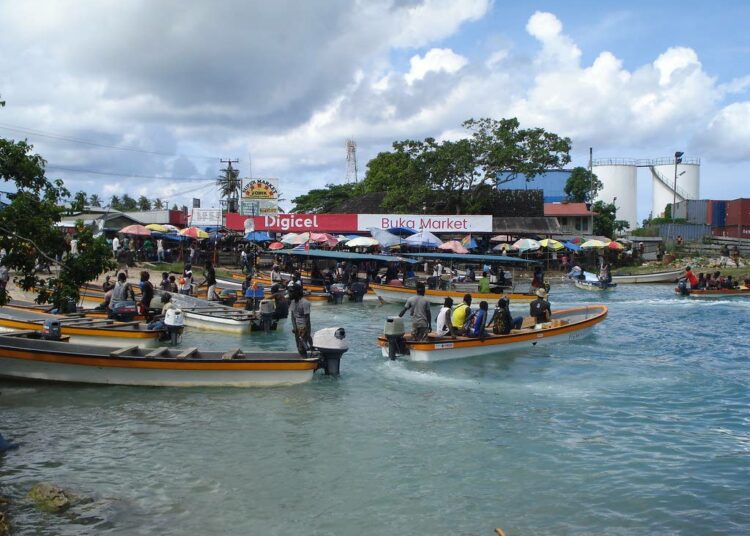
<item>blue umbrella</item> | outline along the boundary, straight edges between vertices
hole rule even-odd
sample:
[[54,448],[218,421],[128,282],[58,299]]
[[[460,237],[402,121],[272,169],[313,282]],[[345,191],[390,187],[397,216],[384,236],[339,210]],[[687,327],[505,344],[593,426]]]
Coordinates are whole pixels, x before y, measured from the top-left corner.
[[581,251],[582,248],[576,244],[573,243],[569,241],[566,241],[563,245],[568,249],[572,251]]
[[246,234],[244,238],[247,241],[261,242],[266,241],[271,241],[270,234],[266,231],[255,231]]

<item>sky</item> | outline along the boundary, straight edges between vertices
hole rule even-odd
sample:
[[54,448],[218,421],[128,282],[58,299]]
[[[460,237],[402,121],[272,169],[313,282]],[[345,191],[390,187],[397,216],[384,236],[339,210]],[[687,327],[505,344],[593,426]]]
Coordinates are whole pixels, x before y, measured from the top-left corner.
[[[62,178],[72,192],[157,197],[182,205],[199,196],[205,207],[219,206],[214,182],[227,158],[237,159],[242,177],[279,177],[284,206],[310,189],[346,180],[346,139],[356,140],[360,180],[370,159],[399,139],[457,139],[468,134],[460,126],[465,119],[517,117],[524,128],[541,127],[573,140],[572,165],[587,165],[589,146],[596,157],[659,158],[684,150],[686,157],[701,159],[701,197],[719,199],[750,197],[750,39],[746,27],[750,2],[644,1],[356,0],[290,1],[114,1],[32,0],[0,3],[0,98],[8,103],[0,112],[0,137],[29,140],[48,163],[48,177]],[[638,216],[643,219],[651,211],[650,182],[643,169],[638,177]]]

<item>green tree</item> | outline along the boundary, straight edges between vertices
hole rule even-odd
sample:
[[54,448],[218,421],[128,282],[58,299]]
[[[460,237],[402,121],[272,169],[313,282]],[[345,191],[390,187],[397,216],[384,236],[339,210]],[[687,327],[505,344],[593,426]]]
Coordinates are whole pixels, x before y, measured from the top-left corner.
[[142,195],[141,195],[138,200],[137,202],[138,210],[143,211],[150,211],[151,209],[151,201],[146,197]]
[[606,203],[600,200],[593,203],[592,210],[595,214],[593,221],[593,230],[594,234],[612,238],[618,233],[629,228],[629,223],[625,220],[617,220],[616,216],[617,210],[614,203]]
[[110,204],[110,208],[113,210],[119,210],[117,211],[123,210],[122,203],[122,202],[118,196],[114,195],[111,197]]
[[597,176],[584,167],[577,167],[572,170],[564,188],[565,193],[569,201],[582,203],[591,203],[603,186]]
[[156,210],[161,210],[165,208],[165,204],[164,203],[160,198],[156,198],[153,202],[153,208]]
[[131,197],[127,194],[124,194],[122,198],[121,205],[121,210],[126,211],[135,211],[138,209],[138,205],[135,199]]
[[100,208],[101,206],[101,198],[96,194],[92,194],[89,198],[89,202],[90,206]]
[[179,209],[179,207],[175,204],[173,204],[171,210],[176,211],[180,210]]
[[219,190],[221,197],[227,200],[227,211],[235,213],[239,211],[239,200],[242,182],[239,176],[239,170],[234,169],[230,162],[225,170],[225,175],[221,177],[217,178],[216,184]]
[[416,160],[407,152],[407,148],[410,144],[418,142],[405,141],[393,143],[394,152],[382,152],[368,162],[365,177],[362,183],[362,187],[365,193],[386,192],[382,205],[384,209],[396,212],[421,212],[431,192],[425,176],[418,168]]
[[86,206],[87,198],[87,194],[82,191],[78,191],[74,196],[71,205],[71,213],[79,213],[84,211]]
[[327,213],[332,211],[343,202],[353,197],[355,193],[361,190],[357,184],[351,183],[338,185],[330,184],[322,189],[315,189],[311,190],[306,194],[293,198],[294,208],[291,212],[304,213]]
[[[65,244],[63,232],[55,224],[60,221],[64,202],[70,202],[70,195],[61,180],[49,180],[45,175],[45,161],[40,155],[32,153],[34,147],[23,141],[18,142],[0,138],[0,180],[13,186],[15,191],[8,195],[9,202],[0,213],[0,246],[8,251],[3,262],[14,274],[14,282],[26,291],[46,285],[46,290],[39,292],[38,301],[49,300],[58,307],[70,301],[77,301],[79,286],[112,266],[111,254],[104,238],[94,239],[89,230],[79,229],[82,240],[79,245],[80,255],[73,257],[65,254]],[[37,270],[38,262],[51,264],[59,269],[45,280]],[[0,290],[0,303],[6,303],[8,298],[5,290]]]

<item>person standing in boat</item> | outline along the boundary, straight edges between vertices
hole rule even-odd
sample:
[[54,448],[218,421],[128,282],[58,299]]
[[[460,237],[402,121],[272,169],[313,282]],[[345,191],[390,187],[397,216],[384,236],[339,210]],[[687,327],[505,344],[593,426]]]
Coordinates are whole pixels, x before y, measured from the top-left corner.
[[684,275],[682,276],[689,285],[689,289],[696,289],[698,286],[698,279],[692,271],[691,267],[687,265]]
[[293,283],[289,287],[289,293],[292,300],[290,310],[292,318],[292,327],[299,352],[304,356],[312,347],[311,324],[311,307],[310,302],[303,297],[303,290],[301,286]]
[[278,320],[287,318],[289,313],[289,305],[286,297],[286,293],[277,283],[271,286],[271,297],[274,301],[274,311],[273,316],[274,320]]
[[204,277],[204,281],[198,286],[208,285],[207,294],[207,301],[218,301],[219,297],[216,292],[216,282],[215,269],[214,269],[211,261],[206,261],[205,268]]
[[412,322],[412,339],[416,341],[421,341],[426,339],[431,329],[431,314],[429,301],[425,297],[425,283],[419,282],[416,286],[417,295],[409,298],[398,316],[402,318],[406,311],[411,310]]
[[612,278],[610,270],[610,264],[605,261],[602,266],[598,277],[600,282],[605,285],[608,285],[612,282]]
[[150,307],[154,294],[154,289],[153,285],[150,281],[150,273],[147,271],[141,271],[140,276],[140,285],[142,296],[141,294],[140,310],[141,314],[145,316],[148,315]]
[[547,293],[545,289],[541,288],[536,290],[536,299],[530,303],[530,316],[534,317],[536,325],[551,321],[551,308],[550,304],[546,299]]
[[439,312],[436,321],[436,331],[441,337],[450,336],[455,339],[456,335],[451,319],[453,301],[451,297],[445,297],[444,303]]
[[531,288],[534,289],[544,288],[544,274],[541,267],[536,267],[534,270],[533,277],[531,283]]

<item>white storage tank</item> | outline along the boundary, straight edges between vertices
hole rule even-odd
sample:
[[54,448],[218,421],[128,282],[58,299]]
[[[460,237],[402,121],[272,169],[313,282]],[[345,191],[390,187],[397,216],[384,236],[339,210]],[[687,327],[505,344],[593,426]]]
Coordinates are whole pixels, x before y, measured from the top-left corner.
[[675,160],[667,158],[654,161],[653,165],[649,166],[652,178],[652,210],[654,216],[663,216],[666,206],[676,201],[693,200],[700,198],[700,159],[684,159],[676,167],[677,177],[675,189]]
[[596,198],[606,203],[614,203],[617,208],[617,219],[629,221],[630,229],[634,229],[638,226],[637,215],[637,161],[628,159],[608,159],[593,161],[592,170],[603,185]]

